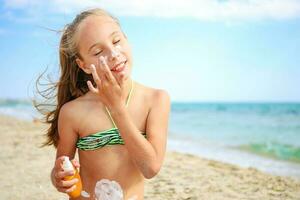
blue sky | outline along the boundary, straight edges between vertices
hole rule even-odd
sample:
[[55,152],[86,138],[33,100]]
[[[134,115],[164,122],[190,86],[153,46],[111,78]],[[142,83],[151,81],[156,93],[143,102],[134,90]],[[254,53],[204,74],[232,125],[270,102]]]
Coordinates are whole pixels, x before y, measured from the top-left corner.
[[91,0],[83,1],[55,1],[19,0],[0,0],[0,98],[27,98],[33,95],[34,83],[37,76],[48,66],[52,75],[58,72],[58,48],[59,35],[43,28],[61,29],[65,23],[69,23],[80,10],[90,7],[98,6],[107,10],[120,19],[122,27],[128,37],[133,50],[134,61],[133,78],[146,85],[167,90],[174,101],[300,101],[300,1],[295,0],[279,1],[262,0],[208,1],[200,1],[193,0],[185,1],[175,0],[169,3],[156,0],[148,1],[120,1],[95,1]]

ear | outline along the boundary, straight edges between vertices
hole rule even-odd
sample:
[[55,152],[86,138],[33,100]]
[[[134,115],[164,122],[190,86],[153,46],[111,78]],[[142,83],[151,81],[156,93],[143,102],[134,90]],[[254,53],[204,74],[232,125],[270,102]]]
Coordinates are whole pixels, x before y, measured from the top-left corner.
[[92,73],[91,69],[85,65],[84,61],[77,57],[76,60],[76,62],[79,68],[81,68],[85,73],[90,74]]

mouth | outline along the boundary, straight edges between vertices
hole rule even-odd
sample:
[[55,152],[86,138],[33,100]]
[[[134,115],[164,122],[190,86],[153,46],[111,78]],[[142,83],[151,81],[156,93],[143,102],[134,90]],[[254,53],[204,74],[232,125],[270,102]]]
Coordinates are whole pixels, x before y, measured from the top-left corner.
[[124,61],[119,63],[112,68],[111,71],[116,72],[120,72],[124,70],[122,69],[124,69],[127,62],[127,60]]

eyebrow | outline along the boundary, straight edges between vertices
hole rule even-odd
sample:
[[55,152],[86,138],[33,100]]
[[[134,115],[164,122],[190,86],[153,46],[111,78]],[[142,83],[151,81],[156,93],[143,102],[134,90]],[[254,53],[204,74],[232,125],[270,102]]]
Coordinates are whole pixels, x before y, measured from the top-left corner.
[[[95,46],[101,43],[98,43],[100,42],[93,44],[88,50],[89,53],[91,49]],[[111,33],[109,37],[110,37],[119,32],[120,31],[113,31],[115,32]]]

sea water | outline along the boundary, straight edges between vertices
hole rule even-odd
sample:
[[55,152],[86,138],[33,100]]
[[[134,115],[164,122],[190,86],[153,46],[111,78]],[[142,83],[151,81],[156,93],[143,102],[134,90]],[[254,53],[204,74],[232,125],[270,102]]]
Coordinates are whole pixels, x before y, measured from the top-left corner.
[[[300,178],[300,103],[196,103],[187,103],[173,102],[171,106],[167,147],[170,150],[195,154],[206,158],[218,160],[235,164],[246,167],[255,167],[264,171],[279,175],[285,175]],[[30,101],[14,100],[0,100],[0,113],[15,116],[20,118],[29,120],[40,117],[33,107]]]
[[196,154],[200,156],[232,163],[247,167],[255,167],[264,171],[280,175],[294,176],[300,178],[300,103],[173,103],[171,111],[170,119],[168,149],[182,151]]

